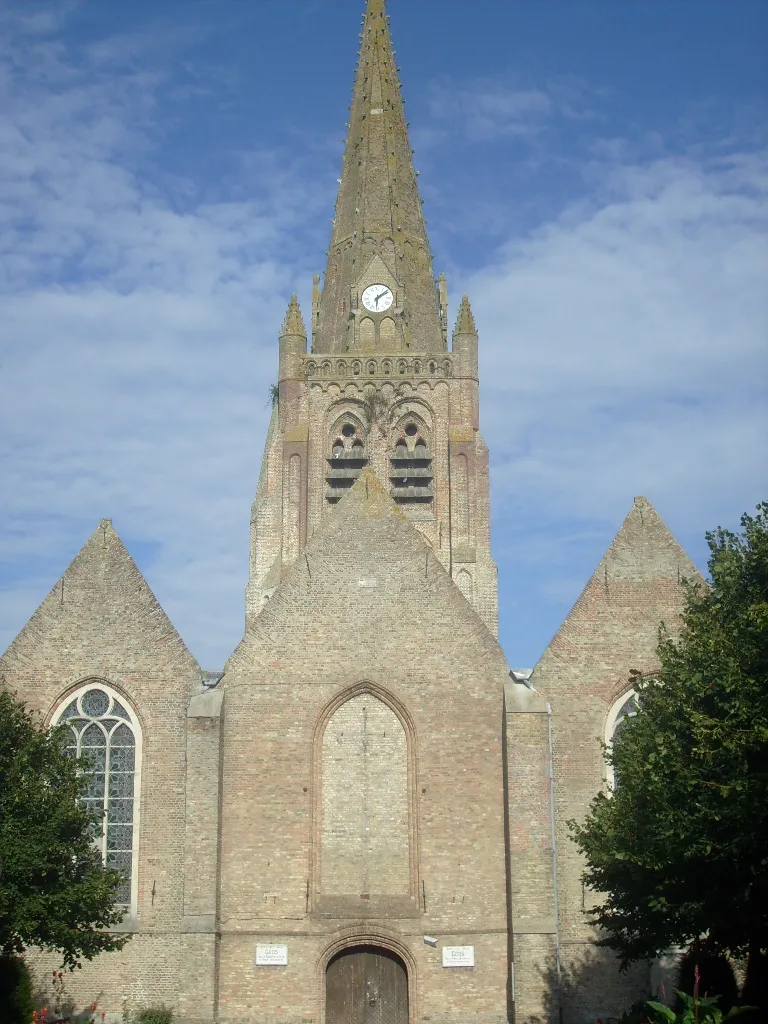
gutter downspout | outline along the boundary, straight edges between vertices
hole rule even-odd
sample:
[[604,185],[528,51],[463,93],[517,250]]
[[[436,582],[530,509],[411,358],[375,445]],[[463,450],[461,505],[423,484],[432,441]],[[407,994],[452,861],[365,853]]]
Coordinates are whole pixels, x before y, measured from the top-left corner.
[[553,888],[554,892],[553,903],[555,922],[556,980],[557,992],[558,1014],[560,1024],[563,1022],[562,987],[562,973],[560,931],[558,889],[557,844],[555,821],[555,803],[553,761],[552,712],[551,704],[547,703],[548,725],[549,784],[550,790],[550,818],[552,857]]

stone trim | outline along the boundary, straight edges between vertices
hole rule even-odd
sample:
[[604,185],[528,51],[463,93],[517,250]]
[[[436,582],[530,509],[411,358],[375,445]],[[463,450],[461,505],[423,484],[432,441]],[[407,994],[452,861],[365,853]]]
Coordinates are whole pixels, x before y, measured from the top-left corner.
[[[616,727],[619,712],[625,703],[632,695],[636,695],[636,691],[632,686],[628,686],[614,701],[608,713],[605,723],[603,740],[607,753],[612,749],[613,734]],[[614,787],[614,770],[612,765],[604,758],[604,780],[610,792]]]
[[[612,703],[620,697],[624,693],[628,693],[633,687],[628,671],[627,675],[618,680],[614,685],[608,696],[609,701]],[[639,670],[643,677],[656,675],[660,670],[660,665],[656,663],[651,667],[644,667]]]
[[394,379],[402,378],[409,381],[419,377],[427,381],[442,378],[451,378],[454,374],[453,358],[444,352],[406,355],[395,353],[384,355],[349,352],[345,357],[328,356],[313,354],[305,358],[305,373],[308,380],[331,380],[339,379],[368,380],[377,378]]
[[49,726],[57,725],[61,714],[72,700],[76,699],[82,693],[94,687],[103,689],[119,700],[130,716],[130,722],[135,742],[135,765],[133,775],[132,839],[131,858],[131,886],[129,910],[124,921],[115,926],[114,930],[138,932],[139,858],[142,795],[143,741],[144,733],[134,700],[125,694],[124,690],[102,676],[90,675],[71,686],[56,701],[46,717]]

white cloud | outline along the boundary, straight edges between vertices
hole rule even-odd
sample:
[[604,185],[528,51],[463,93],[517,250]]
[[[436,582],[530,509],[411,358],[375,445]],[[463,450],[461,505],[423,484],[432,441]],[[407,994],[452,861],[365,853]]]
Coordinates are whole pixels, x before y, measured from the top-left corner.
[[45,593],[102,516],[113,516],[116,528],[150,564],[149,580],[177,627],[205,663],[218,665],[240,637],[247,566],[249,506],[256,483],[267,414],[268,388],[276,373],[276,335],[302,262],[300,225],[316,213],[321,198],[314,180],[270,151],[237,154],[248,165],[253,198],[247,201],[183,202],[161,186],[154,108],[160,75],[136,69],[131,61],[104,65],[105,46],[113,57],[126,49],[119,39],[74,55],[44,36],[60,22],[19,19],[13,22],[15,45],[1,53],[6,99],[0,129],[0,297],[2,396],[0,411],[4,466],[0,552],[8,581],[0,603],[1,642],[10,640]]
[[[756,155],[739,154],[715,161],[667,158],[647,164],[608,163],[590,168],[590,199],[567,207],[558,219],[503,247],[496,266],[483,268],[466,280],[481,333],[484,427],[493,455],[498,531],[518,531],[546,521],[556,535],[567,521],[618,524],[636,494],[646,494],[685,542],[721,521],[730,526],[765,493],[768,422],[765,399],[768,329],[766,207],[768,163]],[[570,570],[568,554],[554,543],[540,561],[530,584],[550,593]]]
[[585,83],[567,77],[539,85],[524,83],[507,74],[492,76],[458,85],[448,79],[435,82],[431,85],[429,109],[436,128],[419,130],[419,146],[434,145],[449,135],[460,135],[465,142],[478,143],[507,138],[517,138],[531,143],[558,118],[581,121],[594,117],[593,105],[595,96]]
[[[0,121],[0,432],[4,445],[1,550],[8,582],[0,593],[0,648],[16,633],[102,516],[108,516],[148,568],[148,579],[173,621],[206,668],[218,668],[239,638],[246,578],[249,507],[258,476],[267,414],[268,387],[276,374],[276,336],[289,292],[312,272],[305,260],[320,258],[332,201],[304,166],[268,149],[241,152],[232,194],[198,200],[194,181],[171,176],[158,160],[163,133],[158,91],[175,86],[156,62],[136,60],[142,39],[106,40],[73,56],[55,33],[67,7],[26,19],[2,14],[0,81],[6,96]],[[574,597],[636,494],[646,493],[682,538],[735,518],[758,498],[759,456],[765,440],[765,159],[741,149],[670,156],[658,139],[652,162],[624,140],[592,138],[583,173],[583,196],[525,237],[510,237],[490,264],[464,276],[481,330],[484,432],[490,444],[502,587],[511,592],[522,577],[556,627],[563,602]],[[444,97],[430,127],[437,147],[448,123],[474,138],[495,126],[514,137],[535,139],[552,117],[589,117],[582,87],[533,86],[505,92],[491,81]]]

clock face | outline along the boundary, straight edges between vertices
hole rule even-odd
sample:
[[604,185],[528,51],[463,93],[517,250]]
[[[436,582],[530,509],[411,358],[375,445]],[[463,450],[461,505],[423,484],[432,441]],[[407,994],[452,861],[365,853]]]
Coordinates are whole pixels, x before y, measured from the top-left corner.
[[394,300],[393,292],[386,286],[379,284],[375,284],[366,288],[362,295],[362,301],[365,308],[372,312],[383,312],[389,309]]

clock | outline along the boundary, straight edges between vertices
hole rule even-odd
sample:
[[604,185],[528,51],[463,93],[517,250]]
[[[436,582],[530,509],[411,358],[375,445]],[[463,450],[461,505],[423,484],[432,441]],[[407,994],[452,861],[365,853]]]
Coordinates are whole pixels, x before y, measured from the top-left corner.
[[362,302],[366,309],[372,312],[383,312],[389,309],[394,301],[394,297],[391,289],[384,285],[380,284],[375,284],[366,288],[362,294]]

